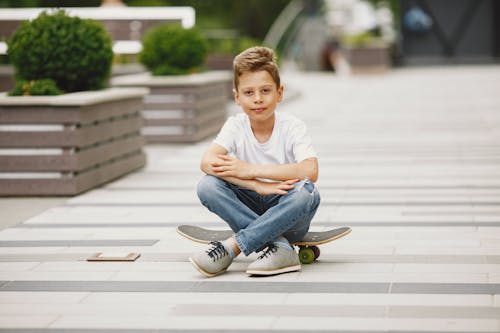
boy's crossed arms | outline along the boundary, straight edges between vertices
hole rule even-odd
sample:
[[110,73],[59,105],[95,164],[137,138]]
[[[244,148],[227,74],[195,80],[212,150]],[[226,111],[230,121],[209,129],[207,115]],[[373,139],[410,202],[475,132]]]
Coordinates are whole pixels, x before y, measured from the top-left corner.
[[[256,192],[261,195],[279,194],[284,195],[290,190],[294,188],[293,184],[302,179],[308,179],[314,183],[318,177],[318,163],[316,158],[310,158],[297,163],[277,165],[265,165],[251,164],[237,158],[228,156],[225,148],[217,144],[212,144],[203,156],[201,164],[201,170],[207,174],[215,176],[236,185],[247,188]],[[275,181],[273,182],[266,182],[259,179],[267,179]]]

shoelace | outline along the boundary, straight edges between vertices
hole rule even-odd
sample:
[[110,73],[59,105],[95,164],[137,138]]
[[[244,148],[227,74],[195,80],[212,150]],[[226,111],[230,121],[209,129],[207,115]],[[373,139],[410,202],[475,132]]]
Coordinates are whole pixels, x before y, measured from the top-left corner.
[[206,252],[208,255],[214,262],[224,257],[229,254],[224,247],[222,243],[217,241],[218,242],[210,242],[211,248],[209,248]]
[[277,252],[278,248],[278,246],[274,244],[270,244],[266,249],[258,258],[258,259],[262,259],[271,255],[276,252]]

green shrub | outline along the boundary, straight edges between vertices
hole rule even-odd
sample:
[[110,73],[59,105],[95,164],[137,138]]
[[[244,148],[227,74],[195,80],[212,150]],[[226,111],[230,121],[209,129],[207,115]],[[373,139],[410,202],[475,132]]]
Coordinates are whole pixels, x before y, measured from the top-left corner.
[[57,86],[55,81],[51,79],[39,79],[41,80],[23,81],[17,81],[15,86],[13,90],[9,92],[9,96],[25,96],[48,95],[59,95],[63,93]]
[[98,22],[91,20],[68,16],[63,10],[51,12],[42,12],[35,20],[23,22],[12,36],[8,42],[8,53],[10,61],[14,67],[16,80],[27,81],[45,79],[50,79],[54,80],[58,88],[67,92],[102,89],[106,84],[111,71],[111,66],[113,55],[111,38],[103,26]]
[[362,47],[372,45],[377,45],[382,43],[381,39],[379,37],[372,33],[368,32],[364,32],[364,33],[343,36],[341,40],[343,45],[351,47]]
[[143,48],[139,56],[139,61],[149,69],[153,75],[177,75],[190,73],[198,71],[205,61],[208,51],[207,43],[205,39],[195,28],[185,29],[180,26],[171,24],[166,24],[155,27],[146,32],[142,42]]

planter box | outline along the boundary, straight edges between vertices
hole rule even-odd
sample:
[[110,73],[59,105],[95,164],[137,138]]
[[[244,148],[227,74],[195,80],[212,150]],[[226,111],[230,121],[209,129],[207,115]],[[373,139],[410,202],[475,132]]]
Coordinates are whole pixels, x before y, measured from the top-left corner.
[[148,87],[151,93],[145,97],[143,114],[144,124],[142,131],[148,142],[155,143],[188,142],[195,142],[203,139],[218,132],[226,120],[226,109],[228,98],[228,89],[232,82],[231,72],[225,71],[214,71],[205,73],[180,76],[166,76],[154,77],[148,73],[135,75],[116,77],[111,80],[112,86],[127,87]]
[[8,65],[0,65],[0,92],[4,91],[8,91],[14,88],[15,83],[13,78],[14,72],[12,66]]
[[390,61],[389,50],[387,46],[367,46],[365,47],[344,47],[343,52],[347,61],[350,65],[350,70],[352,74],[379,73],[384,73],[390,66]]
[[98,91],[73,93],[57,96],[10,97],[0,93],[0,196],[31,195],[75,195],[112,180],[145,165],[145,156],[142,150],[144,140],[140,133],[142,118],[140,112],[143,106],[143,97],[148,93],[147,89],[114,89]]

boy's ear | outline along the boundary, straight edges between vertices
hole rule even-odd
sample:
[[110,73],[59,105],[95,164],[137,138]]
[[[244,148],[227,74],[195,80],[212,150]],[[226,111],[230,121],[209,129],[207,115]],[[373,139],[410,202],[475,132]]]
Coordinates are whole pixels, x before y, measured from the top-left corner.
[[233,90],[233,96],[235,101],[239,106],[240,104],[239,99],[239,95],[237,90],[234,87]]
[[282,102],[283,98],[284,90],[284,85],[280,85],[280,86],[277,92],[278,94],[278,103]]

